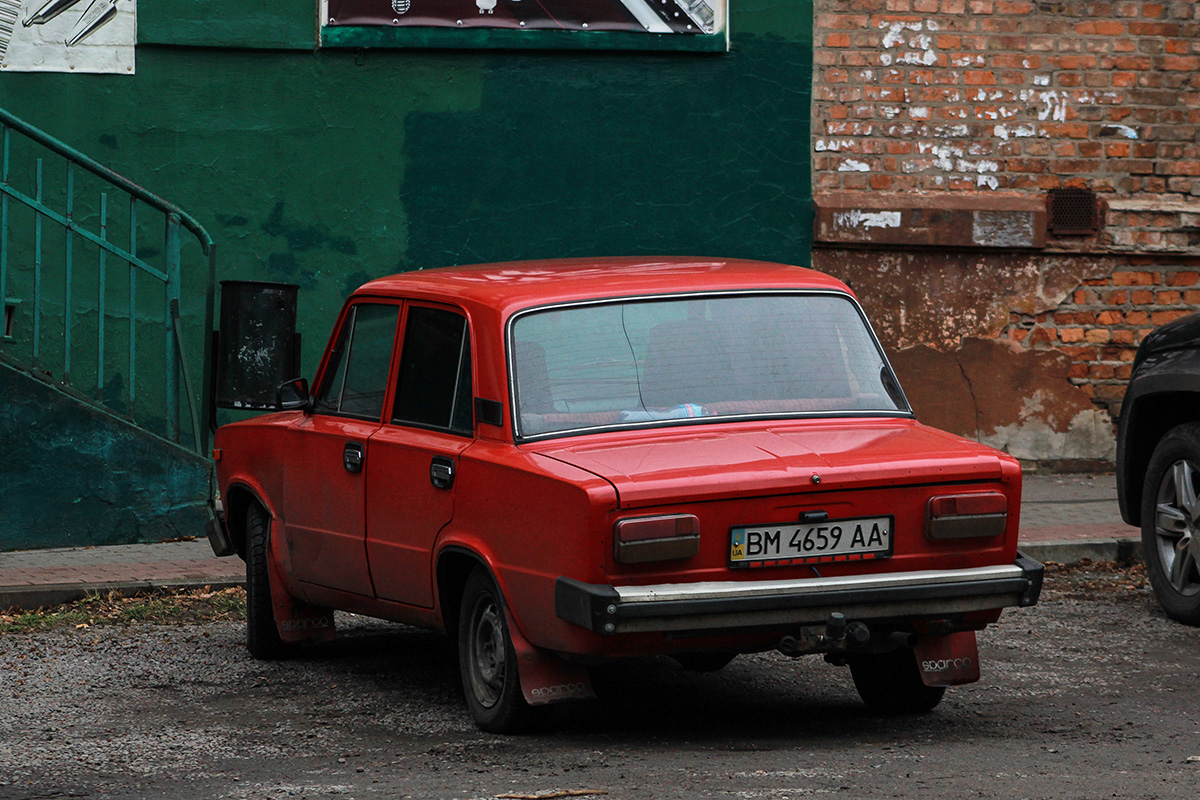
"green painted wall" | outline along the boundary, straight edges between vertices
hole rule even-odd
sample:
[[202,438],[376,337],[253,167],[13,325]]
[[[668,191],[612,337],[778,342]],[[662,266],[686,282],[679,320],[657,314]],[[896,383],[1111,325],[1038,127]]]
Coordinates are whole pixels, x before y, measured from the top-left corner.
[[208,462],[76,399],[66,392],[0,362],[0,461],[0,551],[47,547],[106,545],[204,535],[210,470]]
[[[141,5],[135,76],[0,73],[0,105],[187,210],[207,227],[219,246],[218,278],[298,282],[305,371],[311,375],[339,304],[352,289],[369,278],[400,271],[461,263],[579,255],[684,254],[759,258],[807,264],[811,242],[809,127],[812,59],[812,0],[732,0],[731,52],[565,51],[312,48],[316,37],[314,7],[277,0],[254,4],[165,0]],[[202,308],[203,283],[195,277],[185,280],[185,312],[195,317]]]
[[143,0],[138,9],[138,45],[157,44],[227,48],[290,49],[311,49],[317,41],[316,0],[194,0]]

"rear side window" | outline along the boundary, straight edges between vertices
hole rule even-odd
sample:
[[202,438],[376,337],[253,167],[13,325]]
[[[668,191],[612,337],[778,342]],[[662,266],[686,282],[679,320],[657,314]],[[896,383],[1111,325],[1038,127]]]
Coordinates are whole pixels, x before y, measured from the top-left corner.
[[395,337],[399,306],[362,303],[354,305],[349,311],[331,355],[325,378],[317,396],[315,408],[316,412],[377,420],[381,418]]
[[460,314],[444,309],[416,306],[408,310],[393,418],[394,423],[439,429],[469,435],[473,430],[470,352],[467,319]]

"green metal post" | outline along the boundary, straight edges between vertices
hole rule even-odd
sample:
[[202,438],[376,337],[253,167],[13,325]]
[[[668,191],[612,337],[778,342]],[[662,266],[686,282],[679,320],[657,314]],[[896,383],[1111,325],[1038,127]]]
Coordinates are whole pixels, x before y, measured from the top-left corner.
[[208,271],[202,346],[204,349],[202,361],[201,405],[200,434],[203,438],[195,444],[201,454],[209,452],[209,443],[214,421],[212,384],[214,367],[213,360],[213,346],[215,286],[216,244],[210,244],[208,250]]
[[181,296],[180,272],[181,256],[180,231],[180,218],[176,213],[167,214],[165,250],[167,280],[165,286],[166,307],[165,311],[166,337],[165,363],[166,367],[165,386],[167,422],[167,438],[179,442],[179,344],[176,340],[174,321],[170,312],[173,303],[177,305]]
[[[99,250],[98,305],[98,363],[97,367],[98,397],[103,398],[105,363],[105,330],[106,308],[106,251],[102,246]],[[107,193],[101,193],[100,200],[100,239],[107,242]]]
[[[136,416],[135,411],[136,383],[135,372],[136,353],[137,295],[136,291],[138,270],[131,261],[129,267],[129,349],[128,392],[129,412],[131,416]],[[137,252],[137,197],[130,196],[130,239],[129,254],[136,256]]]
[[[7,259],[9,239],[8,228],[8,213],[9,209],[7,193],[0,193],[0,310],[0,314],[7,315]],[[0,182],[7,186],[9,179],[10,149],[10,130],[7,126],[3,126],[3,143],[2,166],[0,166]]]
[[65,286],[64,315],[64,367],[62,381],[70,385],[72,341],[72,308],[73,258],[73,235],[71,227],[73,222],[74,196],[74,163],[67,162],[67,172],[66,219],[68,223],[65,232]]
[[[39,366],[40,340],[40,333],[42,266],[41,262],[42,252],[42,216],[40,212],[35,211],[34,220],[35,231],[34,236],[35,241],[34,254],[34,290],[33,337],[32,363],[34,367]],[[36,161],[35,178],[35,199],[40,207],[43,197],[43,162],[39,157]]]

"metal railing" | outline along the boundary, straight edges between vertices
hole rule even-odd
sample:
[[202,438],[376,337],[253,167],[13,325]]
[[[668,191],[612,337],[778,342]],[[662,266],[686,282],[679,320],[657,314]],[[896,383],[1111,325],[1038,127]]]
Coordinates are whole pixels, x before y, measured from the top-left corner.
[[[190,447],[201,454],[207,450],[212,329],[216,247],[206,230],[188,213],[0,108],[0,303],[4,304],[0,352],[147,428],[181,444],[181,390],[190,414]],[[181,227],[193,234],[207,262],[206,274],[184,273]],[[186,343],[191,343],[203,369],[199,393],[193,387]],[[147,233],[162,224],[162,250],[157,250]],[[197,327],[193,310],[203,296],[203,322]],[[161,288],[149,292],[142,286],[148,282]]]

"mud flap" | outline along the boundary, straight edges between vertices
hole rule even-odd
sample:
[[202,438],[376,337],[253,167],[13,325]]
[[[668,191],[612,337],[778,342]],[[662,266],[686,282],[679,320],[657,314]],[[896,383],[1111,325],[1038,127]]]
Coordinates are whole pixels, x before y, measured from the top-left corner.
[[967,684],[978,681],[980,677],[979,658],[975,631],[964,631],[942,636],[921,638],[915,648],[915,656],[924,685],[932,687],[943,687]]
[[569,663],[548,652],[534,646],[523,637],[515,626],[511,615],[506,607],[505,613],[508,630],[518,661],[518,673],[523,695],[527,703],[532,706],[544,705],[557,702],[590,698],[596,696],[586,667]]
[[272,549],[269,545],[267,557],[268,573],[274,616],[280,639],[286,643],[317,642],[332,641],[335,636],[335,624],[332,609],[314,606],[293,597],[286,588]]

